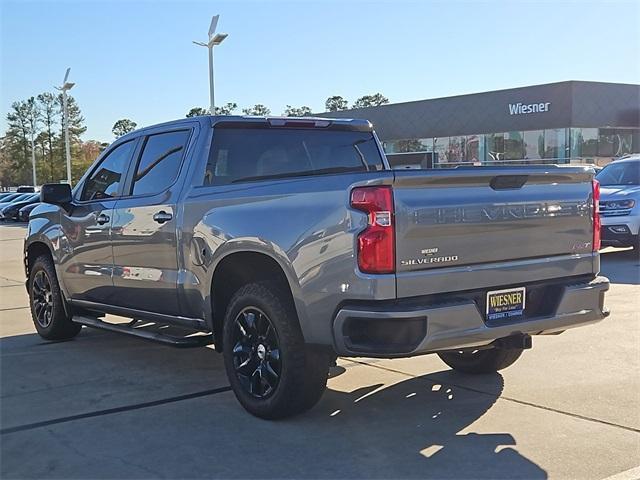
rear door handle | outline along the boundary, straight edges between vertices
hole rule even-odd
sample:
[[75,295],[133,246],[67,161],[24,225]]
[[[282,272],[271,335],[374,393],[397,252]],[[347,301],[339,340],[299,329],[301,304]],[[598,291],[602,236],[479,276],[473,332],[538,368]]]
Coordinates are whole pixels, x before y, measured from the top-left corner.
[[167,213],[164,211],[160,211],[153,216],[153,220],[160,224],[162,224],[171,220],[172,220],[172,215],[171,213]]
[[96,222],[100,225],[102,225],[107,223],[110,221],[110,217],[109,216],[104,214],[100,214],[96,219]]

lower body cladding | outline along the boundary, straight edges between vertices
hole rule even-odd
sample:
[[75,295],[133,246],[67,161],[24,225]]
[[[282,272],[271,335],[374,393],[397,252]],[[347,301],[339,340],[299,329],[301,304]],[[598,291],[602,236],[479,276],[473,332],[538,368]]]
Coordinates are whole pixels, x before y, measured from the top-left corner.
[[601,228],[601,237],[603,246],[623,247],[633,247],[640,248],[640,215],[636,214],[634,215],[612,216],[601,216],[602,227]]
[[640,245],[640,237],[639,233],[633,234],[628,225],[620,224],[616,225],[609,225],[602,228],[601,232],[602,246],[604,247],[608,246],[619,247],[636,247]]
[[604,306],[604,294],[609,288],[609,281],[604,276],[589,280],[573,280],[573,282],[526,284],[526,307],[522,316],[496,320],[487,320],[484,315],[487,290],[453,294],[448,296],[402,299],[389,303],[345,306],[338,311],[333,322],[334,347],[339,356],[360,356],[388,358],[413,356],[440,351],[464,349],[488,345],[499,339],[515,336],[558,333],[564,330],[599,321],[609,315]]

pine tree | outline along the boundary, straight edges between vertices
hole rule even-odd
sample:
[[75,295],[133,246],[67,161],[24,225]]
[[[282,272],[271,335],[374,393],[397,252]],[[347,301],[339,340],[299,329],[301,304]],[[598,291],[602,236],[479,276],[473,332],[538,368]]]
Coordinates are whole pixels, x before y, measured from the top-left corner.
[[43,126],[46,134],[47,152],[43,160],[47,170],[43,179],[49,182],[54,182],[58,180],[56,173],[57,171],[54,150],[55,141],[58,133],[55,129],[60,120],[60,109],[55,96],[49,92],[44,92],[37,97],[42,114]]

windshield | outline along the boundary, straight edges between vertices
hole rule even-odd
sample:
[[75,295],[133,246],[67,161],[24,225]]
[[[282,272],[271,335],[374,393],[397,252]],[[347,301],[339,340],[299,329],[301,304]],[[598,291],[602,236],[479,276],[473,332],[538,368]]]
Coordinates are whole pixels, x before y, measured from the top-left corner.
[[12,201],[20,196],[20,194],[11,194],[7,196],[2,198],[1,202],[3,203],[7,203]]
[[611,163],[596,175],[596,178],[602,186],[627,185],[640,185],[640,162],[631,162]]
[[20,202],[26,200],[34,194],[28,193],[30,194],[22,194],[18,196],[11,200],[11,203],[15,203]]

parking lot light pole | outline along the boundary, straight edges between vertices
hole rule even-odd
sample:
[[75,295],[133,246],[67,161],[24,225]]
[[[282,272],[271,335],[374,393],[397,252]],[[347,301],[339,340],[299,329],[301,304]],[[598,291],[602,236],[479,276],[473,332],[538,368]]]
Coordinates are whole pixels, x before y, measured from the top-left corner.
[[215,46],[219,45],[227,38],[228,34],[222,33],[215,34],[215,31],[219,17],[219,15],[214,15],[212,18],[208,34],[209,39],[208,42],[203,42],[193,41],[194,44],[208,48],[209,68],[209,79],[210,101],[210,114],[215,115],[215,104],[214,81],[214,67],[213,50]]
[[71,159],[69,135],[69,122],[67,102],[67,91],[71,89],[75,84],[67,81],[70,72],[70,68],[67,68],[62,87],[54,87],[63,92],[62,93],[63,103],[63,118],[64,124],[65,146],[66,165],[67,177],[67,182],[72,186],[71,165]]

